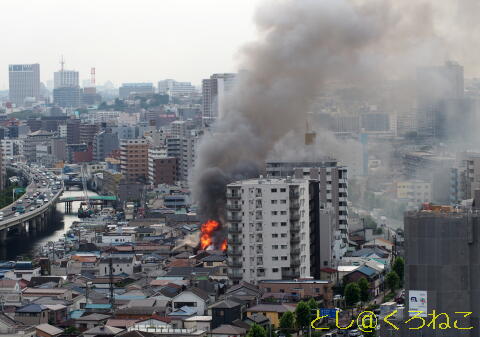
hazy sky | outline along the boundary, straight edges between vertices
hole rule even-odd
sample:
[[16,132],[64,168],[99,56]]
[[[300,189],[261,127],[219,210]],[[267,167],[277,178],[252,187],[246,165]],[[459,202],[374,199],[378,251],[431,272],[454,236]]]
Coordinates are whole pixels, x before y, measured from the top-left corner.
[[42,82],[53,79],[53,72],[58,69],[61,55],[66,59],[66,69],[80,70],[80,80],[88,79],[91,66],[96,68],[97,85],[111,79],[116,85],[126,82],[156,81],[169,78],[200,84],[201,79],[215,72],[230,72],[236,70],[235,54],[242,44],[253,39],[255,32],[253,21],[254,12],[260,0],[81,0],[0,0],[0,7],[2,32],[0,36],[0,89],[8,89],[8,63],[40,63]]

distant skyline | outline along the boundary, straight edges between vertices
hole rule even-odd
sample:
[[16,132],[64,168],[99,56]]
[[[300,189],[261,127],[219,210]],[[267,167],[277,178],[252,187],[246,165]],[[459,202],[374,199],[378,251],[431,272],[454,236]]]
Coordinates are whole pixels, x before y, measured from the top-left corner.
[[91,66],[96,68],[96,81],[99,86],[109,79],[117,86],[124,82],[151,82],[171,78],[181,81],[188,81],[200,86],[201,80],[217,72],[236,72],[236,53],[243,44],[253,39],[255,35],[253,20],[255,9],[261,0],[138,0],[134,2],[121,0],[79,1],[41,0],[1,0],[0,5],[2,16],[2,26],[6,28],[1,36],[2,48],[0,55],[0,90],[8,89],[8,64],[39,63],[42,83],[53,79],[53,73],[59,69],[61,55],[65,60],[65,69],[80,71],[80,81],[89,79]]

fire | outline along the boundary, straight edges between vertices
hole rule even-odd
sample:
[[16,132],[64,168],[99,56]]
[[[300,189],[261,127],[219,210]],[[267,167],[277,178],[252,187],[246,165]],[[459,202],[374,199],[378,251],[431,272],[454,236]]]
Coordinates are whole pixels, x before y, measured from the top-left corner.
[[221,246],[221,250],[223,251],[226,251],[227,249],[227,241],[226,239],[222,242]]
[[[220,227],[220,223],[214,220],[208,220],[206,223],[202,224],[201,229],[200,246],[202,250],[206,249],[210,246],[211,246],[213,242],[212,239],[212,234]],[[222,246],[223,248],[223,243]]]

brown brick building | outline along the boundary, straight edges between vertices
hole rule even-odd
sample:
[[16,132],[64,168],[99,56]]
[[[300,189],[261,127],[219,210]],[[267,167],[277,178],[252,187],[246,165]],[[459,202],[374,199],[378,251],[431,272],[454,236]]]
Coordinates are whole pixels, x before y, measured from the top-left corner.
[[121,141],[120,148],[120,159],[121,171],[127,182],[145,181],[146,183],[148,176],[148,149],[149,145],[146,139],[126,139]]

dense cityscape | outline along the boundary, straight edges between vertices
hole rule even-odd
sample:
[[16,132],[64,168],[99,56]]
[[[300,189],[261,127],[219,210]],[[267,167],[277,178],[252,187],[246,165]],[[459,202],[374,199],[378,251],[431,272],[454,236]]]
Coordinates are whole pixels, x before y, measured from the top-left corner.
[[[460,35],[464,23],[447,32],[437,28],[450,22],[441,2],[411,1],[396,5],[380,0],[375,5],[345,0],[287,0],[260,5],[254,20],[259,35],[241,50],[237,70],[219,69],[200,80],[183,81],[162,77],[146,82],[129,74],[123,83],[96,80],[103,69],[92,64],[88,72],[77,71],[77,65],[59,51],[57,59],[38,63],[35,51],[27,53],[31,63],[1,62],[9,88],[0,92],[0,336],[78,337],[263,337],[480,336],[480,194],[480,79],[475,77],[474,51],[466,57],[458,44],[472,45],[468,34]],[[459,22],[470,17],[478,8],[469,1],[458,8]],[[56,72],[43,72],[55,65]]]

